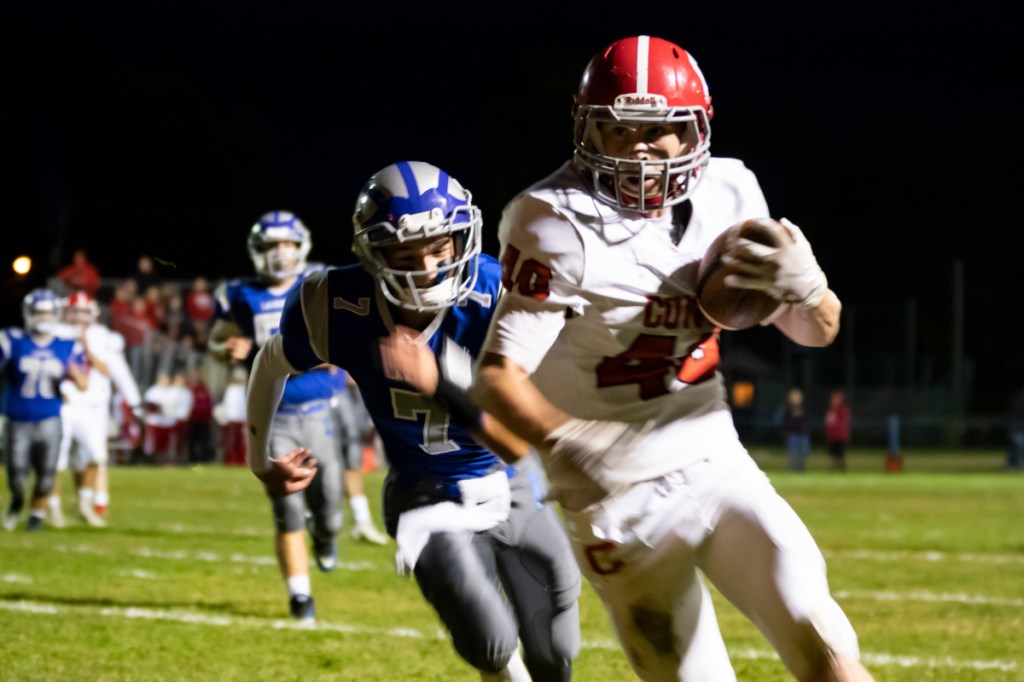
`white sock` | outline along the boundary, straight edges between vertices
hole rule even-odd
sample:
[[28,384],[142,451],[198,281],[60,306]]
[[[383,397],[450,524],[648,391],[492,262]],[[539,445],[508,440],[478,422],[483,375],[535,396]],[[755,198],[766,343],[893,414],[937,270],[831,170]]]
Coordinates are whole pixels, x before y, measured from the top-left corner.
[[287,577],[287,584],[290,596],[301,595],[309,596],[311,593],[310,579],[308,574],[304,575],[298,575]]
[[61,509],[61,499],[59,495],[54,494],[49,497],[48,506],[52,509]]
[[96,505],[103,506],[109,506],[109,493],[106,491],[96,491],[94,501]]
[[78,490],[78,495],[80,503],[85,506],[92,506],[95,495],[95,491],[91,488],[84,488],[84,487]]
[[32,508],[31,512],[31,516],[40,519],[44,519],[46,515],[46,511]]
[[358,495],[350,498],[349,502],[356,524],[369,521],[371,518],[368,501],[365,495]]

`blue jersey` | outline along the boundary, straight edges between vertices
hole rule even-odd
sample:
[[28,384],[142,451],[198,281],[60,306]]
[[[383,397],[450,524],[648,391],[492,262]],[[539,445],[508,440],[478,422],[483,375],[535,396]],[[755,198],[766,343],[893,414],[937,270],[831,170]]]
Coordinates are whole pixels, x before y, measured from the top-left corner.
[[5,385],[4,396],[4,413],[14,422],[37,422],[53,417],[59,416],[62,402],[59,386],[61,381],[67,374],[68,365],[73,362],[84,363],[83,350],[78,341],[54,337],[45,345],[40,345],[23,329],[0,330],[0,364],[3,364]]
[[[447,411],[405,383],[387,380],[378,368],[377,349],[381,338],[390,335],[391,312],[374,279],[358,265],[331,269],[307,279],[300,290],[289,297],[282,323],[285,355],[293,367],[301,370],[327,361],[348,371],[358,385],[366,407],[382,439],[391,466],[402,476],[417,480],[429,478],[449,482],[482,476],[501,464],[495,455],[474,441],[469,432],[451,423]],[[500,293],[500,265],[490,256],[479,256],[479,274],[472,294],[464,304],[449,309],[428,342],[435,355],[441,353],[445,343],[455,342],[476,358],[483,342]]]
[[[288,290],[273,291],[268,282],[256,276],[231,280],[215,296],[215,319],[224,319],[234,322],[242,331],[245,336],[254,340],[254,351],[246,362],[250,367],[256,350],[264,345],[269,338],[278,332],[282,313],[288,294],[299,287],[303,278],[313,272],[322,270],[322,266],[310,266]],[[290,377],[286,383],[281,405],[295,405],[318,399],[330,398],[335,392],[335,379],[325,371],[314,371],[298,376]]]

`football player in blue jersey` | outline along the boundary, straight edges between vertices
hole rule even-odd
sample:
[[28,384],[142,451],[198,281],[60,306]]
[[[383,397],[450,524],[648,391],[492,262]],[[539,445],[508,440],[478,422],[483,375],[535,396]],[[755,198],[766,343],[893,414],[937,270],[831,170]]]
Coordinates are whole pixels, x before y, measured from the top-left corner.
[[[289,610],[294,618],[311,623],[316,616],[310,587],[309,556],[305,535],[308,526],[318,567],[324,572],[332,571],[337,561],[336,537],[342,525],[341,500],[341,475],[331,403],[336,384],[327,368],[317,368],[289,380],[281,403],[274,416],[271,447],[274,454],[282,455],[301,443],[309,447],[320,457],[321,470],[307,490],[290,495],[272,497],[275,526],[275,549],[280,569],[289,593]],[[215,297],[216,320],[211,331],[211,354],[222,361],[251,363],[256,351],[277,332],[286,297],[310,273],[323,267],[306,263],[311,245],[310,232],[291,212],[277,211],[264,214],[251,229],[248,239],[248,250],[257,275],[230,281],[218,288]]]
[[12,499],[1,524],[7,530],[14,530],[25,501],[25,486],[30,470],[36,473],[27,531],[41,530],[54,482],[61,436],[61,404],[60,382],[66,377],[72,379],[80,390],[85,391],[88,386],[85,351],[80,341],[55,337],[61,306],[60,300],[55,293],[47,289],[35,289],[24,298],[22,307],[25,329],[0,329],[0,365],[3,369],[5,383],[4,412],[9,419],[5,437],[6,471]]
[[[305,448],[275,459],[268,452],[268,426],[287,377],[327,362],[349,371],[381,436],[391,466],[383,489],[386,530],[396,539],[399,572],[414,574],[423,594],[449,630],[456,651],[487,680],[569,680],[579,644],[577,599],[581,580],[559,520],[543,501],[543,476],[525,446],[469,403],[462,388],[471,381],[472,358],[480,349],[501,290],[498,261],[480,253],[481,217],[468,192],[442,170],[420,161],[392,164],[371,177],[359,196],[354,217],[354,247],[361,264],[333,269],[308,277],[287,302],[280,333],[266,343],[255,361],[249,385],[248,410],[252,468],[270,487],[285,491],[304,486],[318,465]],[[429,391],[389,370],[380,362],[398,344],[410,344],[435,358],[442,379]],[[521,637],[526,666],[517,654]],[[516,466],[504,464],[495,451]]]

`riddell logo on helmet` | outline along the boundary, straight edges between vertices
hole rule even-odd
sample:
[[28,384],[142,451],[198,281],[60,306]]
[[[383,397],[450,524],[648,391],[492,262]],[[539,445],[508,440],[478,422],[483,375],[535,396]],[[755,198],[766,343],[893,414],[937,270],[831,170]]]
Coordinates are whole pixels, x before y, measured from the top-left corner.
[[614,106],[617,108],[634,108],[638,107],[649,108],[667,108],[667,99],[662,95],[639,93],[632,93],[620,95],[616,97]]

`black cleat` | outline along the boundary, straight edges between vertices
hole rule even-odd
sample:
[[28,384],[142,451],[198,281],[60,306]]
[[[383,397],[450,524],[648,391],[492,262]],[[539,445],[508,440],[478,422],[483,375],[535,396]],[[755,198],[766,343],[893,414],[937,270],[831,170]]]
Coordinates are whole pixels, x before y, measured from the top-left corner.
[[43,519],[32,514],[28,519],[26,526],[26,532],[36,532],[41,531],[45,528],[44,524]]
[[314,557],[319,570],[324,573],[328,573],[334,570],[337,564],[337,554],[336,543],[333,538],[326,541],[321,541],[314,538],[313,543]]
[[308,595],[293,595],[290,599],[289,605],[291,617],[303,623],[312,624],[315,620],[315,606],[314,599]]

